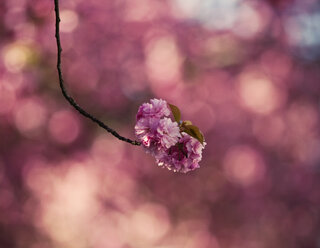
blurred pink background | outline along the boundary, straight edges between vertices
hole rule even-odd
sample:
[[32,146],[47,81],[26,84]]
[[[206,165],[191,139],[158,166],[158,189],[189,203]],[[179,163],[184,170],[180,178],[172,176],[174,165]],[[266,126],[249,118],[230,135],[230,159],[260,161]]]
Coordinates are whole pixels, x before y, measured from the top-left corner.
[[227,0],[61,0],[62,68],[68,90],[82,107],[108,124],[122,135],[134,139],[135,115],[139,105],[151,98],[161,98],[180,107],[183,119],[192,121],[204,132],[207,143],[200,169],[186,174],[179,174],[157,167],[153,158],[142,149],[119,141],[72,109],[62,96],[58,84],[54,30],[53,0],[1,0],[0,6],[0,248],[217,248],[320,247],[320,138],[319,134],[320,60],[320,3],[315,0],[271,0],[265,1]]

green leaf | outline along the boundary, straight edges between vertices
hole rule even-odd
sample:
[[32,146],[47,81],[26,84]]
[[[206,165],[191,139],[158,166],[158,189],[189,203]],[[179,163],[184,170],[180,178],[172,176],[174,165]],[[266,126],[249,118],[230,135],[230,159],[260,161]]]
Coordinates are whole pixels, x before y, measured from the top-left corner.
[[174,117],[175,121],[179,123],[181,118],[181,114],[179,108],[177,106],[170,104],[168,104]]
[[188,120],[182,122],[182,127],[184,127],[188,125],[192,125],[192,122]]
[[203,135],[197,126],[193,125],[184,125],[183,130],[185,132],[191,136],[195,138],[196,138],[202,145],[204,141],[204,137]]

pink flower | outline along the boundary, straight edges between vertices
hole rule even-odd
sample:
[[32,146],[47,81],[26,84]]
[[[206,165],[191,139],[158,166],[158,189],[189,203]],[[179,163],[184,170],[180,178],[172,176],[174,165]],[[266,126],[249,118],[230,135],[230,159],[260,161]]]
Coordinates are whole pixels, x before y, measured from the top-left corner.
[[170,114],[171,113],[169,108],[167,102],[161,99],[151,99],[150,102],[152,103],[145,103],[140,106],[136,118],[137,116],[137,121],[141,119],[142,118],[161,118],[169,116]]
[[169,148],[177,143],[180,137],[181,137],[179,128],[177,122],[172,122],[172,120],[168,118],[164,118],[159,121],[159,125],[157,129],[157,134],[160,139],[160,141],[161,145],[165,148]]
[[196,139],[185,133],[181,133],[184,134],[177,144],[164,151],[160,152],[156,154],[156,158],[158,165],[166,167],[171,170],[185,173],[193,170],[200,167],[199,163],[202,157],[202,151],[206,143],[202,144]]
[[138,139],[142,144],[143,146],[148,147],[155,145],[158,143],[157,129],[158,129],[160,119],[156,118],[143,118],[139,120],[135,126],[135,133]]
[[166,149],[176,144],[181,136],[177,122],[173,122],[168,118],[159,119],[155,118],[141,118],[137,123],[135,127],[135,132],[138,139],[142,144],[144,146],[151,149],[156,150]]
[[199,163],[202,157],[202,151],[206,143],[202,144],[195,138],[186,133],[181,131],[178,123],[173,121],[168,117],[171,113],[165,100],[152,99],[149,103],[145,103],[140,106],[137,116],[137,122],[135,126],[135,133],[138,139],[147,152],[154,156],[159,166],[162,166],[172,170],[185,173],[193,170],[199,167]]

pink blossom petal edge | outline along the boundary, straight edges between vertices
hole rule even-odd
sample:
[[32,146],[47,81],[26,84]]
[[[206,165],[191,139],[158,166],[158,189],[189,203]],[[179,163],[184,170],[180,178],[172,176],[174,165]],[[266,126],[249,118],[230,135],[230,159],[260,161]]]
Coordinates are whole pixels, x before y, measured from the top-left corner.
[[137,121],[141,119],[142,118],[160,118],[167,117],[169,116],[171,112],[166,101],[161,99],[151,99],[150,102],[152,103],[145,103],[140,106],[138,110],[137,117],[136,115]]

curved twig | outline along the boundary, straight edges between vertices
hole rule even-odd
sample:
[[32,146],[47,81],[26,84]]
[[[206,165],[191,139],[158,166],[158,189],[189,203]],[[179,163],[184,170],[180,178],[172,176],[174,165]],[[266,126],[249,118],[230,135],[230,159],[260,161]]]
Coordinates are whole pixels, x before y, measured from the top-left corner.
[[56,21],[55,25],[56,29],[55,34],[57,46],[57,67],[59,79],[59,82],[62,93],[65,98],[79,113],[88,118],[94,122],[120,140],[137,146],[141,145],[141,143],[124,137],[120,135],[114,130],[98,119],[87,112],[77,104],[73,98],[69,95],[64,85],[64,81],[62,76],[61,67],[61,57],[62,49],[60,41],[60,23],[59,4],[59,0],[54,0],[55,8]]

